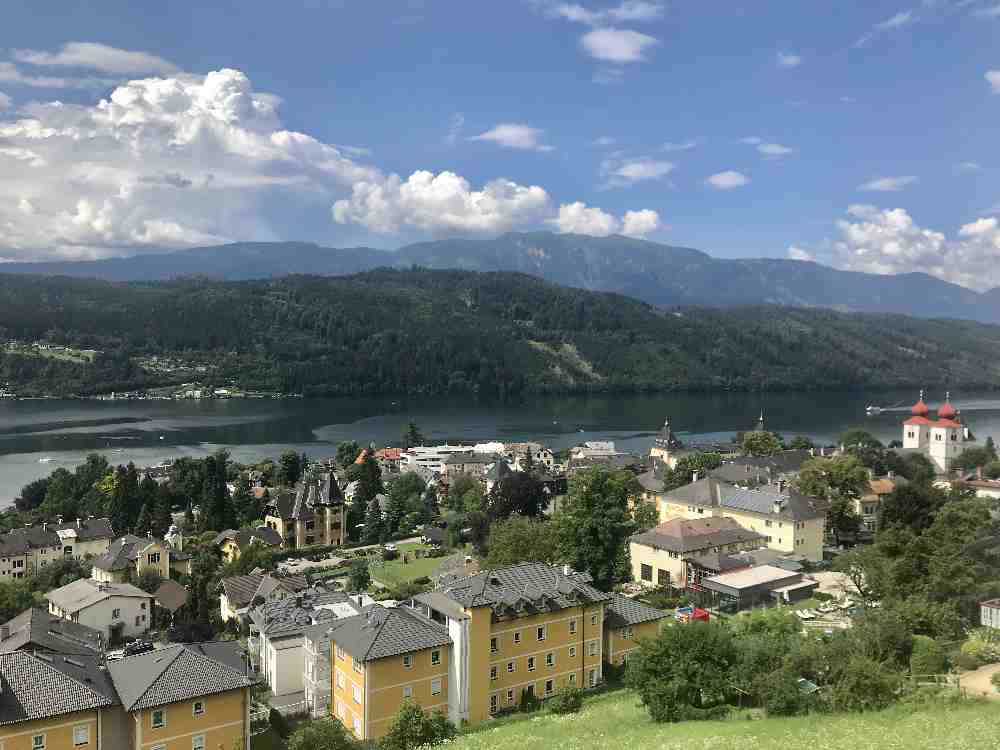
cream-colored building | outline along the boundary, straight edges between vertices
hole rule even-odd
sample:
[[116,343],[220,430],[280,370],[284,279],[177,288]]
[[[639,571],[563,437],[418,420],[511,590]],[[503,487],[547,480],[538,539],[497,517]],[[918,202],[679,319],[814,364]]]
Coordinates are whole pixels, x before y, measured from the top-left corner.
[[100,632],[108,644],[118,643],[125,638],[139,636],[147,632],[151,625],[153,599],[152,595],[128,583],[113,583],[101,582],[91,579],[80,579],[46,593],[50,614],[90,627]]
[[114,536],[109,519],[105,518],[76,519],[66,524],[61,518],[55,523],[44,523],[14,529],[0,536],[0,578],[20,578],[32,575],[38,570],[53,562],[69,557],[77,559],[88,559],[106,553]]
[[269,501],[265,509],[264,526],[280,535],[284,546],[289,549],[298,549],[312,546],[343,545],[347,536],[344,497],[334,474],[330,472],[320,476],[317,481],[301,482],[293,492],[276,492]]
[[651,471],[637,477],[643,490],[643,499],[656,503],[661,523],[674,518],[696,518],[719,517],[731,518],[743,528],[764,535],[764,545],[771,550],[799,555],[811,561],[822,561],[826,510],[825,506],[820,500],[808,497],[792,490],[784,483],[763,485],[755,488],[741,487],[708,476],[671,491],[663,490],[662,479]]
[[162,579],[170,579],[170,559],[171,547],[163,541],[150,535],[144,538],[132,535],[127,535],[113,540],[108,551],[93,560],[92,578],[96,581],[110,583],[123,583],[133,579],[146,571],[156,572]]
[[962,422],[958,410],[950,403],[950,394],[946,394],[945,402],[937,409],[937,420],[930,418],[930,410],[923,398],[923,391],[921,391],[919,400],[911,409],[911,417],[903,422],[902,437],[902,451],[922,453],[930,460],[939,474],[950,473],[955,459],[966,449],[977,445],[969,430]]

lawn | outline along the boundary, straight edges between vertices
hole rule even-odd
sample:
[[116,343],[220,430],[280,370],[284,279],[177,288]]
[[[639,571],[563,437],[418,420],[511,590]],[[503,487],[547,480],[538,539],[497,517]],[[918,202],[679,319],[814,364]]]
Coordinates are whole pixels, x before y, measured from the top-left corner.
[[421,577],[429,576],[442,562],[446,558],[440,557],[435,557],[412,559],[407,563],[402,563],[402,555],[417,550],[430,550],[429,546],[415,542],[399,545],[400,558],[389,562],[375,561],[370,565],[370,573],[373,579],[388,586],[411,581]]
[[500,721],[498,726],[470,732],[449,745],[449,750],[499,750],[505,747],[520,750],[572,750],[607,747],[622,750],[938,750],[942,748],[1000,748],[1000,708],[995,703],[973,702],[919,709],[897,707],[880,713],[746,720],[687,722],[676,724],[654,724],[630,691],[616,691],[588,700],[582,713],[560,717],[542,713],[529,719],[516,717]]

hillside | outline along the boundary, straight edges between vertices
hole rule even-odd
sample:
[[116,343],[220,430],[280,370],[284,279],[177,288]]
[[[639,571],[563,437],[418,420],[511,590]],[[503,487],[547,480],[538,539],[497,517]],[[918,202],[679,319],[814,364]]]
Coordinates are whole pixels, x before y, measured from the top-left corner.
[[503,748],[522,750],[567,750],[585,747],[612,747],[630,750],[744,750],[817,750],[857,748],[877,748],[881,750],[938,750],[943,747],[958,748],[993,747],[1000,743],[996,704],[983,702],[923,708],[918,711],[900,707],[876,713],[807,716],[792,718],[772,718],[755,721],[714,721],[653,724],[633,693],[619,691],[589,700],[581,713],[561,717],[542,714],[533,718],[516,717],[495,727],[462,735],[448,747],[454,750],[499,750]]
[[841,271],[810,262],[779,259],[719,259],[697,250],[619,236],[603,237],[535,232],[505,234],[493,239],[450,239],[413,244],[393,252],[363,247],[340,249],[295,242],[245,243],[95,261],[3,264],[4,273],[61,275],[119,281],[152,281],[200,275],[222,280],[275,278],[290,274],[347,275],[379,267],[451,269],[478,271],[516,271],[577,288],[622,293],[658,306],[695,306],[729,307],[766,304],[969,319],[1000,323],[1000,290],[981,294],[924,274],[881,275]]
[[155,283],[120,283],[60,278],[0,275],[0,337],[25,341],[43,340],[103,352],[90,363],[37,358],[11,353],[0,354],[0,382],[10,381],[19,393],[83,394],[161,385],[183,377],[139,367],[138,359],[166,355],[207,368],[202,380],[218,385],[235,380],[243,387],[310,394],[471,392],[498,397],[528,391],[835,389],[944,385],[989,388],[1000,384],[1000,327],[968,322],[771,307],[728,309],[688,308],[666,311],[627,297],[563,287],[521,274],[382,269],[347,277],[300,276],[240,282],[189,280]]

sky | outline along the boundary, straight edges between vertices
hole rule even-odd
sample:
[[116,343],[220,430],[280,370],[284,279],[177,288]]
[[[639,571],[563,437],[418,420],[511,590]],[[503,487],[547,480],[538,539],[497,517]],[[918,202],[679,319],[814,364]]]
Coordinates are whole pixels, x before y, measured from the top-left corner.
[[597,235],[621,234],[700,249],[719,257],[783,257],[878,273],[922,271],[981,290],[1000,285],[1000,0],[869,0],[863,3],[717,0],[562,3],[548,0],[318,0],[189,2],[5,0],[0,33],[0,260],[85,259],[245,240],[307,240],[330,246],[400,247],[410,242],[453,236],[478,237],[541,229]]

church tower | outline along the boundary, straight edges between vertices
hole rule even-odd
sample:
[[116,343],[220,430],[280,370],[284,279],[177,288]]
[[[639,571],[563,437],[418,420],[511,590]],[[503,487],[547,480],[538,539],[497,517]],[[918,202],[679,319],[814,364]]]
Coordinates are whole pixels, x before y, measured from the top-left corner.
[[677,453],[683,449],[683,444],[672,431],[668,417],[654,440],[654,444],[650,450],[649,455],[654,462],[659,461],[665,464],[670,468],[674,468],[679,457]]

